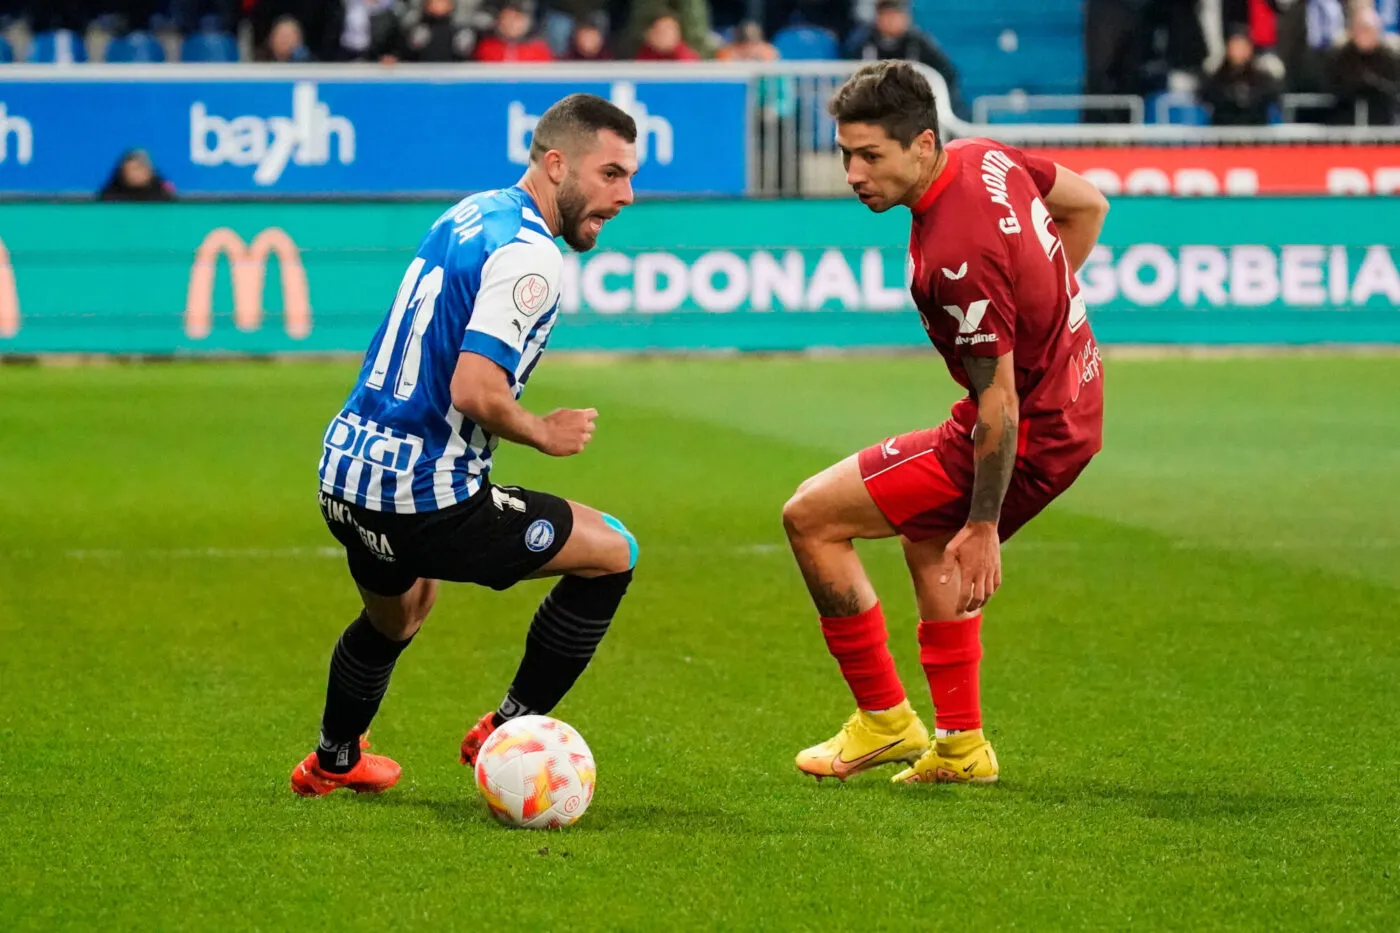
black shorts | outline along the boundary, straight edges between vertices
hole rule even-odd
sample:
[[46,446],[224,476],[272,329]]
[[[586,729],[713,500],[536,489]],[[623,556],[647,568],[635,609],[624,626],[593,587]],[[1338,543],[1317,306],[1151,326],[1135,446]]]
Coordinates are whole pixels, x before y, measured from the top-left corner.
[[379,596],[398,596],[410,589],[419,578],[478,584],[502,591],[533,575],[558,554],[571,535],[574,517],[567,501],[551,494],[485,483],[477,494],[467,500],[439,511],[401,514],[371,510],[323,492],[318,495],[323,517],[335,538],[346,548],[351,576],[360,587]]

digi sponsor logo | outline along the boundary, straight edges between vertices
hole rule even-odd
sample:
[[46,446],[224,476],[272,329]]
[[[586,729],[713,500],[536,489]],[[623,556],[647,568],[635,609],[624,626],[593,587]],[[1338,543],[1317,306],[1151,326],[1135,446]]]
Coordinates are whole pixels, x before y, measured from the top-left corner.
[[423,441],[415,436],[396,437],[380,426],[367,421],[357,424],[338,416],[329,427],[324,438],[325,446],[350,458],[398,474],[410,472],[421,454]]

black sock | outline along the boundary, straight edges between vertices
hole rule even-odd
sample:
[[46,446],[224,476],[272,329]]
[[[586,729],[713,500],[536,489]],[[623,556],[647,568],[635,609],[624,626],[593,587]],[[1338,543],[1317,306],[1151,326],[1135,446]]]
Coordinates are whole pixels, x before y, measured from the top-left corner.
[[321,770],[344,773],[354,767],[360,759],[359,738],[368,728],[382,701],[397,659],[412,639],[396,642],[379,632],[369,620],[367,613],[362,612],[339,638],[332,655],[326,701],[317,753]]
[[549,713],[570,689],[587,666],[606,632],[632,579],[632,570],[596,578],[564,577],[553,589],[539,607],[528,632],[524,656],[510,688],[494,717],[495,725],[522,715]]

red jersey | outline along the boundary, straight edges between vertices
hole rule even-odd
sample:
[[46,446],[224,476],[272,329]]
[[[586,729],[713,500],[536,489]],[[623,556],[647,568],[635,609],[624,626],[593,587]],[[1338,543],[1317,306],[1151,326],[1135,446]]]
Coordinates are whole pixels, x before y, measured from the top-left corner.
[[[1101,448],[1103,398],[1101,360],[1087,318],[1087,312],[1054,223],[1042,199],[1055,182],[1055,163],[985,139],[965,139],[948,143],[946,166],[914,208],[911,233],[912,295],[929,336],[957,383],[971,389],[961,356],[997,357],[1012,352],[1020,411],[1019,458],[1049,477],[1081,465]],[[977,420],[977,403],[970,395],[953,406],[952,419],[970,433]]]

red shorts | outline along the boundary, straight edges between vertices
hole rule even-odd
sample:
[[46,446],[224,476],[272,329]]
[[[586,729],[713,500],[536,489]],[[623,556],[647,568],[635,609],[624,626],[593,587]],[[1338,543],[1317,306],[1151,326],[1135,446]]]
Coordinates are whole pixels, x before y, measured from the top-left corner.
[[[974,447],[966,428],[950,420],[937,427],[895,437],[860,452],[858,463],[867,489],[885,518],[904,536],[914,542],[956,533],[966,523],[975,473]],[[1048,479],[1018,462],[1003,502],[999,526],[1001,540],[1006,540],[1043,510],[1055,498],[1069,488],[1088,463],[1088,459]]]

